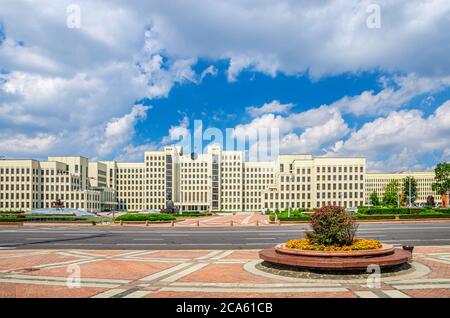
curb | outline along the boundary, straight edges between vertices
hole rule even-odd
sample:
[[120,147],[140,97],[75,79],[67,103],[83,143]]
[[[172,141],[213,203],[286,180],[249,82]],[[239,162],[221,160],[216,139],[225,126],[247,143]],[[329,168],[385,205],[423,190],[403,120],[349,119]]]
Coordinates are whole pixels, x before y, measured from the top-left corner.
[[[429,218],[425,219],[404,219],[394,220],[396,219],[388,220],[357,220],[356,223],[412,223],[433,222],[446,222],[450,221],[450,218]],[[307,221],[280,221],[281,224],[289,225],[302,224],[308,224],[311,222]],[[269,221],[269,223],[275,225],[279,225],[274,221]]]
[[0,222],[0,226],[15,226],[20,227],[24,225],[24,223],[22,222]]

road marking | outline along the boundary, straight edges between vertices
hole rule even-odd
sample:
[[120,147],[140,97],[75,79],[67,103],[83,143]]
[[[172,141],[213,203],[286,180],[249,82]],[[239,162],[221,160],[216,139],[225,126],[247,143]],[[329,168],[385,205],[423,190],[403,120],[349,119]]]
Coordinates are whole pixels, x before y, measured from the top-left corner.
[[192,265],[192,263],[182,263],[177,265],[161,271],[150,275],[139,280],[147,282],[152,281],[153,281],[177,271]]
[[450,261],[441,259],[431,258],[426,258],[424,259],[440,263],[446,264],[450,264]]
[[216,250],[218,251],[212,251],[206,255],[199,257],[195,258],[198,260],[204,260],[210,258],[219,254],[223,251],[219,250]]
[[403,284],[405,285],[393,285],[391,286],[397,289],[407,290],[410,289],[448,289],[450,288],[450,284],[444,284],[446,283],[441,284],[438,283],[434,284],[423,284],[409,285]]
[[[67,281],[43,281],[28,279],[16,279],[0,278],[0,283],[5,282],[3,283],[20,284],[42,285],[57,286],[67,286]],[[112,288],[120,286],[117,284],[100,283],[92,282],[85,283],[87,282],[83,283],[82,284],[83,287],[102,288]]]
[[25,238],[25,240],[55,240],[58,238]]
[[126,289],[112,289],[95,295],[90,298],[111,298],[114,296],[126,291]]
[[122,246],[164,246],[169,244],[163,243],[117,243],[113,245]]
[[121,298],[142,298],[151,293],[153,292],[151,291],[147,291],[143,290],[145,291],[136,291],[129,294]]
[[279,238],[271,237],[260,237],[258,238],[244,238],[247,240],[274,240]]
[[132,240],[137,241],[162,241],[165,239],[153,238],[135,238]]
[[[67,278],[65,277],[49,276],[39,276],[20,274],[7,274],[2,277],[17,279],[27,280],[46,281],[59,281],[66,282]],[[121,284],[126,284],[131,282],[133,280],[117,279],[112,279],[92,278],[85,278],[81,279],[81,283],[85,282],[88,283],[94,283],[98,282],[98,283]]]
[[266,288],[232,288],[210,287],[178,287],[168,286],[160,289],[160,291],[181,292],[195,292],[228,293],[288,293],[311,293],[318,292],[316,293],[329,292],[346,292],[349,290],[343,287],[307,288],[295,288],[282,287],[274,288],[270,287]]
[[409,279],[406,281],[396,281],[392,283],[395,283],[396,285],[411,284],[430,284],[449,283],[450,285],[450,279],[444,278],[435,278],[433,279]]
[[242,224],[248,224],[249,222],[249,221],[253,215],[252,213],[251,215],[247,216],[242,222]]
[[276,288],[301,288],[324,287],[342,287],[341,283],[316,282],[294,283],[218,283],[196,282],[175,282],[170,284],[170,286],[181,287],[192,287],[190,286],[199,287],[210,287],[235,288]]
[[379,298],[379,296],[374,293],[370,291],[354,291],[355,294],[360,298]]
[[382,292],[389,296],[389,297],[394,298],[411,298],[411,297],[404,293],[400,291],[396,290],[383,290]]
[[98,246],[109,245],[109,243],[52,243],[52,245],[69,246]]
[[167,282],[174,282],[181,278],[182,278],[209,265],[208,263],[197,263],[199,264],[195,264],[192,266],[175,274],[165,278],[160,281]]
[[227,250],[229,251],[224,251],[224,252],[218,255],[211,258],[211,260],[218,260],[222,258],[226,257],[230,255],[235,251],[232,250]]

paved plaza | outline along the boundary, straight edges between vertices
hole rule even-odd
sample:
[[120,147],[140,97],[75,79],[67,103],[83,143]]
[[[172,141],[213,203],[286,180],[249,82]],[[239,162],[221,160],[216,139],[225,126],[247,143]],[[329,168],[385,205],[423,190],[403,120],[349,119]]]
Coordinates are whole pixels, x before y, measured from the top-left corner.
[[[404,273],[394,276],[382,277],[380,288],[368,288],[366,279],[305,279],[272,275],[259,269],[258,250],[94,250],[0,250],[0,297],[81,297],[108,298],[227,297],[316,297],[373,298],[450,297],[450,246],[438,246],[416,247],[411,269]],[[80,274],[80,286],[73,278],[74,271]]]

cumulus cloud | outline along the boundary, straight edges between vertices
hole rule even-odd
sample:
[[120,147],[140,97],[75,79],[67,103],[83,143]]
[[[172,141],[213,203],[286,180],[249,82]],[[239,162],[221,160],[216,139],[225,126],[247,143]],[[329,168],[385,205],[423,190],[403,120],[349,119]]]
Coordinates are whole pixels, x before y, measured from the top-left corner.
[[136,105],[132,108],[131,112],[122,117],[118,118],[113,118],[106,126],[104,136],[105,140],[100,146],[98,152],[100,156],[104,156],[115,151],[117,147],[125,144],[131,140],[134,134],[134,129],[137,122],[146,118],[146,113],[149,108],[148,106]]
[[44,155],[54,146],[57,141],[57,137],[52,135],[40,134],[34,137],[29,137],[19,134],[11,137],[7,136],[0,136],[1,141],[0,146],[0,152],[13,155],[13,156],[28,155],[32,153],[36,155]]
[[416,166],[424,168],[420,163],[421,155],[434,156],[436,161],[445,156],[446,149],[450,147],[450,107],[450,101],[447,101],[435,110],[435,112],[427,117],[419,110],[410,110],[394,111],[385,117],[378,118],[363,125],[360,129],[353,131],[347,139],[338,141],[330,150],[328,154],[339,155],[352,155],[367,156],[372,164],[369,168],[385,171],[390,169],[403,170]]
[[366,70],[382,70],[388,72],[417,73],[421,76],[442,75],[450,75],[450,62],[447,58],[449,33],[441,31],[450,28],[450,23],[447,18],[450,12],[450,3],[445,0],[426,1],[416,0],[405,2],[377,1],[381,9],[381,28],[377,29],[368,28],[366,22],[370,14],[366,9],[374,2],[367,0],[355,2],[345,0],[312,2],[292,0],[280,1],[219,1],[199,0],[197,1],[177,1],[175,6],[164,1],[134,2],[129,5],[137,7],[142,16],[151,14],[160,34],[161,44],[168,52],[216,60],[223,59],[229,60],[228,79],[234,82],[242,70],[249,69],[273,76],[280,72],[287,74],[300,74],[307,73],[314,78],[350,72],[356,73]]
[[283,104],[276,100],[273,101],[269,103],[267,103],[260,107],[251,106],[246,108],[247,113],[253,117],[256,117],[267,113],[280,114],[289,112],[295,105],[291,103]]
[[[314,80],[333,75],[378,71],[385,74],[384,87],[378,92],[367,90],[356,96],[346,96],[333,103],[297,113],[291,113],[293,105],[274,101],[259,107],[252,106],[246,110],[253,118],[236,126],[236,137],[245,136],[260,128],[279,128],[283,151],[323,153],[323,147],[331,153],[367,155],[376,162],[383,162],[377,154],[398,149],[403,157],[392,157],[391,163],[411,155],[429,154],[444,149],[435,155],[443,159],[450,148],[443,140],[449,140],[448,123],[448,107],[445,103],[432,115],[427,117],[417,110],[400,110],[417,96],[439,92],[450,87],[449,32],[442,31],[450,29],[450,2],[446,0],[376,1],[381,6],[381,29],[369,29],[366,24],[369,0],[354,2],[346,0],[327,1],[285,0],[216,1],[204,0],[167,2],[162,0],[148,1],[76,1],[81,9],[81,29],[71,29],[66,26],[68,0],[57,1],[43,0],[38,3],[34,1],[0,2],[0,134],[4,153],[22,156],[42,153],[133,158],[138,150],[166,144],[173,136],[185,136],[189,129],[185,119],[170,128],[168,136],[161,141],[146,141],[144,145],[131,145],[135,124],[146,116],[148,109],[135,105],[136,100],[166,98],[174,86],[186,83],[200,84],[206,76],[216,76],[218,71],[213,65],[197,72],[193,70],[200,59],[213,62],[222,61],[228,62],[227,77],[230,82],[238,81],[240,73],[245,70],[263,73],[273,77],[280,73],[295,76],[307,75]],[[370,122],[352,131],[344,118],[346,114],[371,116]],[[401,143],[410,133],[419,150]],[[12,146],[16,142],[24,145],[22,152]]]
[[421,77],[414,73],[403,76],[394,76],[391,80],[384,77],[380,79],[383,83],[384,87],[380,92],[376,93],[373,91],[365,91],[358,95],[354,96],[346,96],[330,105],[338,109],[344,113],[351,113],[358,116],[365,115],[372,116],[388,114],[391,110],[399,109],[414,98],[424,94],[431,94],[442,91],[450,86],[450,76]]

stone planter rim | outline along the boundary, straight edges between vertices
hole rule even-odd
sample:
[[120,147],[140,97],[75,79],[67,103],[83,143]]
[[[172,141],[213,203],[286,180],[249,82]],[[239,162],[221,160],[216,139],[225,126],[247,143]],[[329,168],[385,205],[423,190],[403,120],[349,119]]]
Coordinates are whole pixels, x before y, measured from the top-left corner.
[[382,247],[377,249],[366,250],[344,251],[326,251],[304,250],[289,248],[287,248],[284,243],[275,246],[276,252],[281,254],[296,255],[300,256],[323,257],[367,257],[383,255],[395,252],[394,251],[394,246],[389,244],[382,243]]

